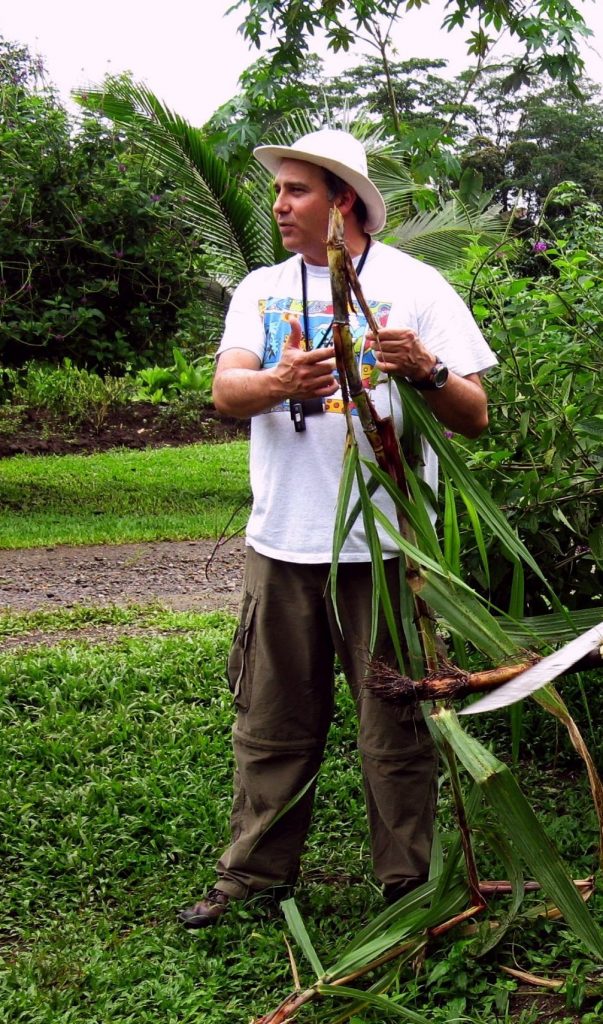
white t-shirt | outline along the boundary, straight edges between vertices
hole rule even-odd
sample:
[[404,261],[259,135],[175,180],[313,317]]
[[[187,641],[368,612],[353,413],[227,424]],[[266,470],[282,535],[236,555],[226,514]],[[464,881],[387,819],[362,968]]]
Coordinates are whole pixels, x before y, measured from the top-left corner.
[[[262,555],[297,563],[331,562],[333,531],[346,434],[341,392],[325,400],[323,413],[306,417],[306,431],[296,433],[287,401],[251,419],[250,469],[253,506],[247,529],[247,543]],[[484,372],[497,361],[460,297],[436,270],[382,243],[372,242],[360,279],[365,297],[380,327],[414,329],[427,349],[460,376]],[[237,288],[231,302],[218,354],[237,348],[256,354],[263,369],[276,365],[290,332],[287,316],[297,315],[303,328],[301,256],[295,256],[281,264],[251,272]],[[375,385],[370,381],[375,359],[372,351],[361,351],[367,324],[361,312],[350,314],[350,324],[361,365],[361,373],[377,411],[381,417],[393,415],[398,436],[402,429],[402,407],[397,387],[382,375]],[[333,317],[328,267],[307,266],[308,322],[314,348],[319,344]],[[352,562],[370,560],[360,515],[346,541],[340,560]],[[424,466],[421,474],[433,491],[437,491],[437,456],[425,442],[423,446]],[[379,487],[372,498],[395,524],[396,516],[392,500]],[[375,461],[354,409],[354,424],[362,455]],[[385,557],[399,553],[387,535],[379,531]],[[354,486],[350,509],[358,497]]]

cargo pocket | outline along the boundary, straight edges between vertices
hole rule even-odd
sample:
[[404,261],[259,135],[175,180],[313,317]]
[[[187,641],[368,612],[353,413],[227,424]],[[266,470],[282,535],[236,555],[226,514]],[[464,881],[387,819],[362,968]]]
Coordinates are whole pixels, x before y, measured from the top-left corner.
[[253,627],[257,601],[257,595],[246,592],[243,600],[239,622],[228,658],[227,671],[228,679],[235,706],[242,711],[247,711],[249,707],[256,647]]

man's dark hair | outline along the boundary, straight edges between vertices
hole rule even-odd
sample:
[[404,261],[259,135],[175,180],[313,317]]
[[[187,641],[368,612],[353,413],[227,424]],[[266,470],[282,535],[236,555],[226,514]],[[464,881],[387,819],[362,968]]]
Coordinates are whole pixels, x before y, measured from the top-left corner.
[[[325,168],[322,168],[324,175],[327,188],[327,194],[330,201],[342,194],[347,188],[354,188],[333,172]],[[368,218],[368,212],[364,202],[357,194],[352,210],[356,217],[360,226],[364,228]]]

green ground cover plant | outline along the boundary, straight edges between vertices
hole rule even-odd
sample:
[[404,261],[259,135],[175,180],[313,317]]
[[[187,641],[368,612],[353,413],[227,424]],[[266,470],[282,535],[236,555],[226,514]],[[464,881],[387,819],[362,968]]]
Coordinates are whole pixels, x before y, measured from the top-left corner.
[[2,432],[8,434],[17,430],[28,411],[43,411],[47,414],[49,426],[57,430],[87,424],[97,429],[102,425],[110,409],[124,406],[132,399],[133,389],[130,379],[126,377],[112,377],[77,367],[67,358],[58,366],[32,361],[20,370],[3,368],[1,376],[0,394],[4,400],[0,408],[0,420]]
[[52,634],[69,630],[75,632],[89,626],[119,625],[125,627],[132,625],[142,628],[156,628],[164,630],[177,629],[200,629],[205,622],[206,614],[195,612],[173,612],[158,605],[141,606],[132,604],[126,607],[110,606],[97,607],[80,605],[74,607],[48,610],[44,609],[29,612],[25,614],[8,610],[0,611],[0,637],[24,637],[41,631],[52,640]]
[[63,544],[119,543],[167,539],[174,540],[218,537],[226,528],[232,533],[244,524],[248,510],[247,442],[242,441],[216,445],[199,445],[138,451],[117,450],[88,456],[16,457],[2,461],[0,468],[0,547],[19,548]]
[[[214,860],[226,838],[232,764],[230,748],[231,705],[223,668],[235,620],[224,614],[196,615],[126,608],[121,619],[179,631],[177,636],[127,638],[97,646],[76,640],[1,656],[0,837],[1,930],[4,965],[0,974],[0,1022],[35,1024],[79,1024],[166,1021],[240,1024],[274,1005],[275,995],[291,986],[289,958],[282,935],[289,933],[281,914],[270,916],[266,908],[240,907],[216,932],[191,934],[175,926],[174,910],[212,881]],[[561,921],[533,918],[479,961],[474,954],[474,935],[459,931],[432,944],[424,970],[404,972],[389,993],[394,1002],[439,1024],[458,1019],[477,1022],[512,1021],[514,980],[499,971],[503,964],[568,979],[567,992],[558,996],[556,1021],[595,1021],[603,1003],[587,994],[601,981],[599,969]],[[360,773],[357,761],[353,708],[342,683],[317,799],[317,808],[297,900],[319,955],[331,958],[380,909],[381,901],[369,871]],[[596,862],[596,823],[582,767],[561,732],[553,759],[548,737],[535,729],[517,773],[576,878],[590,874]],[[2,625],[22,634],[44,627],[105,621],[109,612],[73,609],[65,617],[32,615],[3,617]],[[503,870],[478,836],[490,828],[487,812],[479,815],[476,844],[482,878],[502,877]],[[446,778],[441,789],[439,827],[445,850],[456,834]],[[579,721],[583,712],[578,689],[568,680],[563,693]],[[378,1010],[356,1014],[356,1024],[383,1021]],[[506,738],[489,740],[503,758]],[[321,1007],[303,1015],[309,1021],[321,1020]],[[521,1024],[545,1018],[525,1012]],[[471,726],[497,731],[490,720]],[[540,905],[538,894],[527,906],[534,912]],[[592,898],[601,910],[601,893]],[[308,973],[300,961],[302,983]]]

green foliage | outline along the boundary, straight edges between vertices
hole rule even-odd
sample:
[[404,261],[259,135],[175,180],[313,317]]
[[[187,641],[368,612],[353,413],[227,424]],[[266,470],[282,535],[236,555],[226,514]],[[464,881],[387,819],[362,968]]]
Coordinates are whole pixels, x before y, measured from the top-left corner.
[[300,109],[308,113],[321,113],[324,107],[323,91],[322,60],[315,54],[307,56],[302,68],[297,71],[284,67],[275,67],[268,57],[261,57],[242,73],[239,80],[240,91],[231,99],[218,108],[204,127],[207,142],[214,147],[217,154],[228,162],[232,171],[242,170],[249,163],[251,150],[262,141],[265,135],[278,126],[282,119]]
[[[600,600],[601,534],[601,426],[603,411],[600,383],[603,300],[600,252],[603,239],[603,218],[600,207],[587,201],[579,189],[569,186],[556,190],[551,197],[552,208],[571,203],[571,216],[557,220],[559,236],[554,238],[545,222],[541,223],[539,240],[513,244],[505,253],[474,251],[474,267],[456,280],[467,288],[473,311],[500,358],[500,369],[489,376],[488,386],[491,408],[489,432],[464,451],[487,490],[518,532],[567,607],[579,608]],[[500,550],[496,536],[490,537],[491,595],[498,607],[507,607],[511,567],[494,554]],[[533,577],[526,588],[527,608],[542,611]],[[483,586],[485,582],[476,554],[465,547],[474,578]]]
[[[518,87],[544,71],[571,84],[575,82],[584,66],[577,49],[579,38],[589,33],[582,16],[571,0],[535,0],[534,4],[517,7],[502,0],[452,0],[447,5],[443,28],[463,27],[476,10],[481,16],[480,28],[470,34],[468,52],[479,57],[485,54],[494,40],[489,31],[497,34],[506,28],[523,46],[524,52],[514,63],[506,83],[508,88]],[[299,67],[308,45],[308,39],[319,28],[325,32],[328,47],[335,52],[348,50],[367,35],[377,47],[388,36],[379,24],[402,19],[405,11],[413,7],[419,8],[430,0],[327,0],[313,0],[292,5],[285,0],[237,0],[231,9],[244,9],[245,15],[241,28],[246,38],[259,47],[265,35],[276,34],[277,44],[272,51],[275,63]]]
[[146,167],[135,147],[91,116],[75,126],[48,87],[32,89],[32,62],[26,52],[0,39],[0,76],[2,115],[0,181],[0,232],[2,240],[0,259],[0,358],[5,365],[20,365],[34,354],[58,363],[64,356],[89,367],[120,367],[144,363],[163,354],[192,295],[198,272],[198,259],[178,212],[182,198],[169,181]]
[[211,404],[212,383],[215,367],[215,361],[210,355],[199,357],[191,362],[187,361],[181,350],[175,347],[173,351],[174,364],[169,367],[149,367],[138,371],[135,380],[136,387],[135,394],[136,398],[150,401],[155,404],[172,400],[183,395],[194,393],[201,403],[207,405]]

